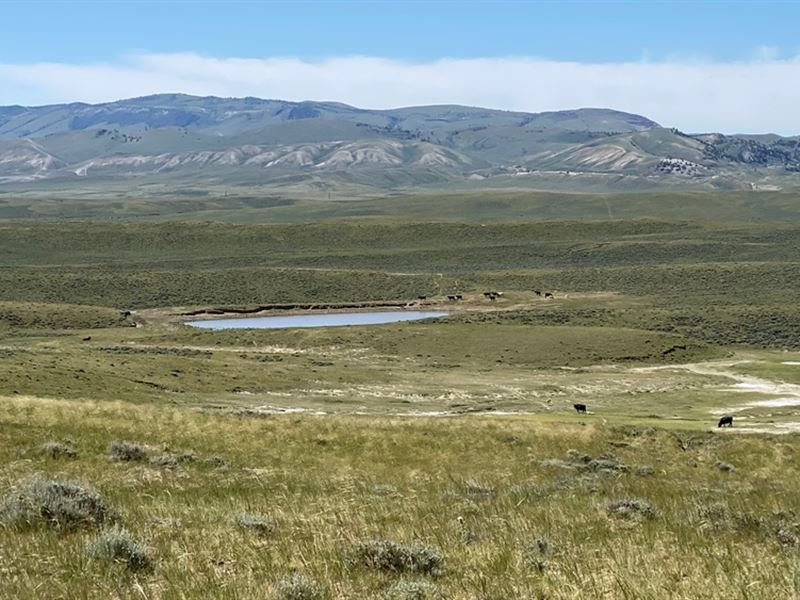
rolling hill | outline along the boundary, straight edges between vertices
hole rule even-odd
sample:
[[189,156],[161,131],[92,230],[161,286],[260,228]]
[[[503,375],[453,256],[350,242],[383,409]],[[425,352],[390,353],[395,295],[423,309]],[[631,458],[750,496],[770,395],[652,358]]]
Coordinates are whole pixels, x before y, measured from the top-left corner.
[[614,189],[635,189],[671,186],[691,188],[775,189],[800,182],[800,139],[770,135],[758,136],[690,135],[658,124],[642,116],[606,109],[584,109],[538,113],[513,112],[460,106],[409,107],[390,110],[365,110],[334,102],[291,102],[253,98],[221,98],[168,94],[94,105],[80,103],[35,107],[0,106],[0,186],[34,187],[43,181],[78,186],[107,181],[157,181],[171,186],[260,185],[281,186],[320,181],[379,190],[425,186],[483,186],[574,188],[597,186]]

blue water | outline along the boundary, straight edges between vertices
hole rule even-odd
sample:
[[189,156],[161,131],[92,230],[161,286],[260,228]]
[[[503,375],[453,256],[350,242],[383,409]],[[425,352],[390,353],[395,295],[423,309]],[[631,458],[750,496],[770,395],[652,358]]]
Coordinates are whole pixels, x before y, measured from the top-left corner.
[[190,321],[185,324],[195,327],[216,330],[223,329],[265,329],[329,327],[356,325],[374,325],[441,317],[446,316],[447,312],[427,311],[382,311],[375,312],[334,313],[267,317],[236,318]]

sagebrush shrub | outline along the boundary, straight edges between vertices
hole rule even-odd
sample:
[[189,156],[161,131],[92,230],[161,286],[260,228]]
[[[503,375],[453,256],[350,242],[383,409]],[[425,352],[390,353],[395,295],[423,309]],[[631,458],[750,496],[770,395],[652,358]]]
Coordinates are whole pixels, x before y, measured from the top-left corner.
[[769,529],[769,521],[755,514],[732,509],[725,502],[713,502],[708,504],[698,504],[694,510],[692,516],[701,529],[711,529],[715,531],[734,531],[740,533],[762,534],[765,529]]
[[60,529],[68,529],[83,526],[95,526],[104,524],[112,515],[97,491],[85,484],[79,482],[50,480],[38,475],[14,488],[4,499],[0,511],[0,520],[16,526],[29,526],[44,524]]
[[126,530],[116,527],[101,532],[97,537],[89,541],[87,545],[87,551],[92,557],[108,560],[123,561],[130,570],[143,570],[152,568],[152,559],[148,550],[142,543],[134,539]]
[[604,508],[607,513],[614,516],[625,519],[637,519],[642,520],[655,518],[656,512],[651,505],[647,501],[639,499],[622,499],[605,502]]
[[78,457],[78,453],[72,444],[64,442],[52,441],[48,441],[39,446],[40,451],[51,458],[56,459],[63,458],[74,459]]
[[490,485],[474,479],[468,479],[463,484],[464,495],[476,499],[489,498],[495,495],[496,491],[494,487]]
[[277,526],[274,520],[270,517],[242,512],[234,515],[233,522],[236,526],[242,529],[251,531],[263,536],[267,536],[275,533]]
[[181,464],[189,462],[194,462],[197,456],[190,452],[172,453],[166,452],[152,457],[148,461],[151,466],[170,469],[177,469]]
[[784,528],[780,528],[776,533],[776,537],[781,544],[785,546],[797,546],[799,542],[798,540],[798,536],[789,530]]
[[371,494],[378,496],[395,496],[399,494],[399,490],[396,486],[389,484],[377,484],[371,487]]
[[353,553],[353,562],[372,569],[394,572],[413,572],[427,574],[436,576],[442,573],[444,566],[444,557],[438,549],[418,544],[404,544],[391,540],[368,540],[357,545]]
[[391,585],[385,592],[383,596],[386,600],[439,600],[445,597],[437,585],[429,581],[423,580],[400,580]]
[[611,474],[624,473],[629,472],[630,468],[612,454],[608,453],[595,457],[570,449],[567,453],[567,459],[543,459],[538,461],[542,466],[556,468],[571,469],[587,473]]
[[275,598],[278,600],[322,600],[327,597],[327,592],[325,588],[309,577],[300,573],[294,573],[285,577],[279,581],[275,588]]
[[524,566],[530,569],[534,569],[544,573],[548,565],[548,559],[553,549],[553,544],[549,539],[540,537],[535,539],[524,547],[522,557]]
[[227,460],[221,455],[216,454],[207,457],[203,461],[203,463],[210,466],[215,468],[219,468],[227,466]]
[[127,462],[134,461],[142,461],[146,459],[149,453],[149,449],[145,445],[137,443],[125,441],[111,441],[108,446],[106,453],[109,458],[114,461],[123,461]]

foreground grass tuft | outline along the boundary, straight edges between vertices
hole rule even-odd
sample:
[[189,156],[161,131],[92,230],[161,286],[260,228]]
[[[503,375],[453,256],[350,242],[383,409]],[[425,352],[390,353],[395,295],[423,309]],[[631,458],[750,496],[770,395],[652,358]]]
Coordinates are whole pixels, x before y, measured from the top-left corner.
[[403,573],[408,572],[413,572],[436,576],[441,575],[444,568],[444,556],[439,549],[417,544],[404,544],[391,540],[370,540],[358,544],[354,551],[353,562],[369,568],[382,571]]
[[88,526],[96,526],[104,524],[112,515],[97,491],[87,485],[75,482],[50,480],[38,475],[14,488],[5,498],[0,509],[0,520],[18,527],[27,527],[43,524],[62,530]]
[[146,570],[152,568],[153,561],[147,548],[140,542],[134,539],[126,530],[117,527],[105,530],[87,544],[87,552],[93,557],[107,560],[122,561],[131,571]]

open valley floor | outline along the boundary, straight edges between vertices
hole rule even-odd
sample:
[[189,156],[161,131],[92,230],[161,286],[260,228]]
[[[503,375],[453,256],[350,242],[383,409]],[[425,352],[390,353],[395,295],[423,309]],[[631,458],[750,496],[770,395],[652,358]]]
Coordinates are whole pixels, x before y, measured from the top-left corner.
[[[485,223],[468,215],[461,221],[402,220],[382,217],[293,224],[11,220],[0,227],[0,598],[207,598],[504,600],[522,598],[788,598],[800,595],[800,306],[795,299],[800,272],[800,228],[791,222],[633,219],[565,221],[515,220]],[[441,318],[371,326],[209,330],[185,325],[189,320],[385,309],[443,311]],[[732,417],[733,427],[717,427],[722,416]]]

